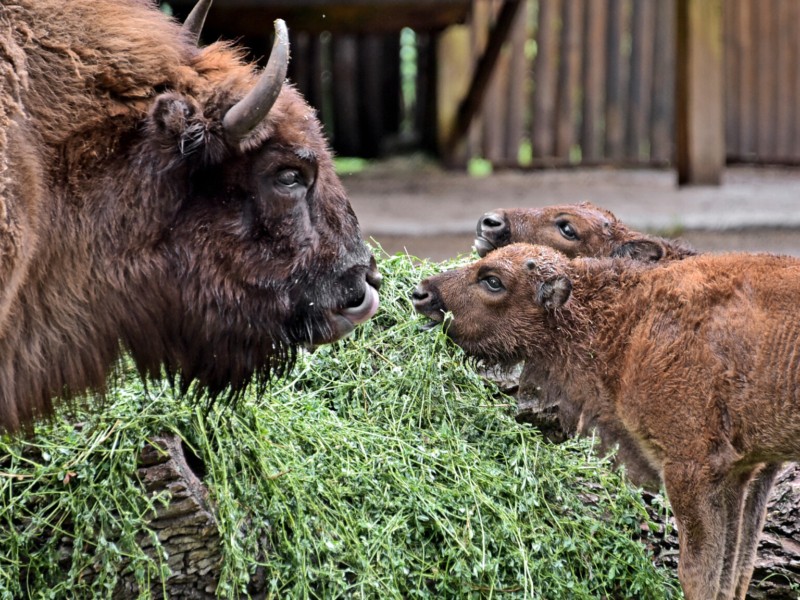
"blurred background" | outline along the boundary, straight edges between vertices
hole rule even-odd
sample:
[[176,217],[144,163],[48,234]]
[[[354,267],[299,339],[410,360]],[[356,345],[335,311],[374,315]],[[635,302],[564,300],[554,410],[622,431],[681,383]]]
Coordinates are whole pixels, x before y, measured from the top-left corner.
[[[794,198],[800,188],[800,107],[800,1],[787,0],[215,0],[203,32],[204,44],[220,38],[239,40],[262,62],[270,53],[273,18],[285,18],[290,30],[292,53],[289,77],[319,112],[366,231],[384,239],[457,235],[460,249],[481,213],[499,206],[590,200],[617,211],[620,218],[651,229],[727,231],[762,239],[761,249],[771,249],[769,229],[789,239],[800,216]],[[699,206],[692,194],[708,199],[707,193],[683,189],[676,184],[716,186],[718,202],[707,201],[705,227],[685,222],[686,207]],[[573,184],[548,189],[547,171],[565,171],[576,175]],[[194,0],[168,0],[161,8],[183,20]],[[614,205],[615,193],[595,194],[596,188],[618,184],[620,197],[637,197]],[[387,221],[399,203],[406,229]],[[630,208],[637,200],[654,215],[649,221]],[[462,183],[461,177],[495,179],[497,183]],[[772,214],[750,223],[751,209]],[[438,203],[435,220],[440,227],[431,227],[431,203]],[[477,210],[467,231],[465,209]],[[777,248],[794,251],[794,240]],[[448,186],[461,190],[453,199]]]

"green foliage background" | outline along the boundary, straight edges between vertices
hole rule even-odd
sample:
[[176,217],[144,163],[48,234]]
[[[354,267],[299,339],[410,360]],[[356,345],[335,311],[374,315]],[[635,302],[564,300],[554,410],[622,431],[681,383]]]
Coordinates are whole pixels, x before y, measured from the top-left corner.
[[[100,410],[59,417],[26,442],[4,438],[0,446],[0,598],[113,598],[122,560],[145,589],[170,573],[163,552],[144,552],[141,539],[159,549],[157,537],[147,526],[146,511],[168,498],[147,498],[136,476],[137,455],[150,436],[162,431],[176,431],[204,462],[224,548],[224,563],[217,593],[221,598],[246,597],[246,585],[255,568],[265,568],[272,598],[678,598],[681,592],[673,575],[655,568],[639,540],[648,517],[639,494],[592,451],[589,439],[551,446],[535,431],[514,421],[512,402],[476,373],[439,330],[421,331],[408,295],[422,277],[455,264],[429,264],[402,255],[382,256],[378,262],[384,277],[379,314],[345,341],[302,356],[291,376],[275,382],[263,397],[252,394],[233,407],[215,406],[207,413],[199,405],[177,398],[167,385],[156,382],[145,387],[122,366],[118,383]],[[73,538],[72,555],[57,554],[66,538]],[[85,576],[91,568],[99,572],[93,579]]]

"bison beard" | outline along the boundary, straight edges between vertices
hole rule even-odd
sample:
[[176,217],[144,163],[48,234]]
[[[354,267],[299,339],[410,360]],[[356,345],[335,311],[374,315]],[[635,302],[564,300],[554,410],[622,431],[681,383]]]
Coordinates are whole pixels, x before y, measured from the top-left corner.
[[252,380],[263,382],[290,369],[299,346],[311,347],[341,338],[377,311],[380,276],[339,180],[316,114],[285,80],[289,37],[279,21],[269,63],[262,72],[244,61],[240,51],[223,42],[199,49],[196,44],[209,2],[202,1],[183,29],[146,1],[134,0],[14,0],[0,4],[0,427],[11,432],[52,411],[54,398],[71,398],[88,390],[103,393],[108,371],[127,349],[144,377],[159,377],[164,371],[186,390],[194,380],[212,397],[228,392],[235,396]]

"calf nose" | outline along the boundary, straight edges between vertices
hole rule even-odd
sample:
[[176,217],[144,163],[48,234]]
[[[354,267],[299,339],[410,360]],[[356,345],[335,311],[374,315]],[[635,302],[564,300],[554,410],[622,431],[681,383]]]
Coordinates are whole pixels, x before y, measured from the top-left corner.
[[441,308],[441,304],[437,299],[437,295],[430,290],[425,280],[414,289],[411,295],[413,307],[418,312],[433,319],[440,318],[442,313]]
[[507,234],[509,228],[507,220],[503,212],[498,211],[486,213],[479,219],[477,229],[477,234],[493,241]]
[[420,307],[422,307],[429,303],[431,296],[423,282],[416,286],[416,287],[412,293],[412,302],[414,306],[415,310],[420,310]]
[[493,250],[501,246],[507,245],[510,240],[510,228],[506,217],[503,211],[494,211],[485,214],[479,219],[476,230],[477,236],[474,243],[474,246],[479,256],[483,257]]

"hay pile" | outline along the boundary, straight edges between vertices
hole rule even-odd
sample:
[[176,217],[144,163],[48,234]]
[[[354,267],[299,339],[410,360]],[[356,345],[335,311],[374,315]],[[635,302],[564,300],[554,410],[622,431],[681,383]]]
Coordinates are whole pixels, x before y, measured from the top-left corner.
[[[4,439],[0,445],[0,598],[41,597],[112,597],[122,558],[145,589],[168,572],[166,557],[150,558],[138,542],[142,535],[158,545],[144,515],[163,498],[148,499],[135,475],[138,453],[152,434],[176,431],[204,462],[224,548],[224,562],[217,592],[220,597],[242,597],[252,573],[261,567],[274,598],[678,598],[680,588],[672,575],[654,568],[638,538],[648,518],[641,498],[603,461],[592,454],[588,439],[552,447],[533,430],[513,421],[513,406],[465,362],[462,353],[437,330],[422,332],[408,296],[420,278],[444,267],[398,255],[378,260],[385,279],[380,313],[348,340],[303,356],[289,378],[275,382],[263,397],[250,396],[234,407],[214,406],[206,415],[202,406],[175,398],[168,386],[152,384],[146,390],[133,376],[124,374],[101,413],[70,415],[83,423],[78,430],[65,417],[39,429],[35,438],[25,443]],[[72,554],[63,556],[64,538],[71,538]],[[98,576],[83,577],[90,567]]]

